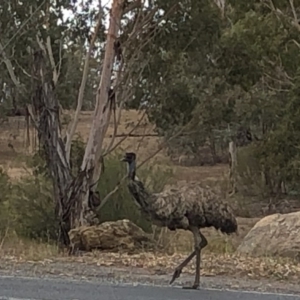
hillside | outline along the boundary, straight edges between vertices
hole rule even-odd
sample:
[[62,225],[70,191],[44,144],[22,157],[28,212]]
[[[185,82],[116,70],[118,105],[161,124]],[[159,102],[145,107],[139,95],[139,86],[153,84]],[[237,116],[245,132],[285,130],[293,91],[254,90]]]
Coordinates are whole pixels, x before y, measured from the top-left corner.
[[[23,174],[25,174],[29,171],[24,169],[24,156],[29,155],[33,152],[34,147],[37,143],[36,131],[31,127],[27,130],[26,122],[24,117],[10,117],[8,120],[2,123],[0,129],[0,165],[5,168],[12,179],[18,178]],[[149,123],[146,116],[143,117],[143,112],[132,110],[122,112],[117,134],[121,136],[115,138],[114,145],[123,140],[115,150],[130,151],[136,151],[139,160],[143,160],[152,155],[159,147],[161,143],[161,138],[154,136],[142,136],[155,133],[153,125]],[[216,179],[223,175],[227,170],[227,165],[217,165],[219,166],[192,167],[174,166],[178,180],[191,180]],[[81,113],[79,122],[77,128],[76,133],[82,137],[84,141],[87,141],[91,125],[92,115],[92,111]],[[163,148],[149,163],[153,163],[158,162],[170,165],[172,164]],[[112,119],[104,143],[106,147],[111,141],[114,130],[114,123]],[[133,133],[142,137],[128,137],[124,138],[138,123],[142,117],[142,120]],[[65,113],[64,119],[72,118],[73,112],[69,111]]]

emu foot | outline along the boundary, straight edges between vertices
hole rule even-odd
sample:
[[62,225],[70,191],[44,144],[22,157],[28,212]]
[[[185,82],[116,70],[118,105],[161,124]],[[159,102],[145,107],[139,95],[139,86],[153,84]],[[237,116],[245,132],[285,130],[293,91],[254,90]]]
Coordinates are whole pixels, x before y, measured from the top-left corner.
[[193,290],[199,289],[199,284],[195,283],[191,286],[183,286],[182,289],[195,289]]
[[181,268],[176,268],[174,272],[171,280],[169,284],[172,284],[176,279],[180,277],[182,270]]

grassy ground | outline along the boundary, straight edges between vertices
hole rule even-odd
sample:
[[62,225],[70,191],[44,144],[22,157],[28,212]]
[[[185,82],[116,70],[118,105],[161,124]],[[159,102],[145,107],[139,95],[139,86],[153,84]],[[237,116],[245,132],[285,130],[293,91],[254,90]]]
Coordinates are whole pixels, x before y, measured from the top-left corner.
[[[165,230],[159,237],[159,242],[165,246],[165,254],[141,253],[133,255],[94,252],[83,257],[68,258],[65,253],[59,253],[57,246],[25,240],[17,237],[4,237],[0,243],[0,260],[19,262],[30,261],[64,260],[68,262],[85,262],[89,264],[112,266],[132,266],[151,269],[155,272],[163,272],[174,268],[193,247],[192,235],[183,231],[172,232]],[[300,278],[300,264],[292,261],[267,257],[258,259],[235,256],[234,251],[243,238],[258,220],[251,218],[238,218],[239,228],[239,234],[227,238],[214,230],[202,230],[208,239],[209,243],[203,254],[202,274],[209,276],[217,275],[246,276],[251,278],[268,277],[280,279],[290,279]],[[0,165],[6,169],[11,180],[16,180],[22,176],[30,174],[30,170],[24,168],[24,158],[33,151],[35,140],[33,130],[27,132],[24,120],[20,117],[10,118],[8,123],[2,124],[0,128]],[[225,188],[228,165],[193,167],[173,166],[163,150],[162,151],[149,162],[153,164],[158,163],[170,166],[174,169],[175,180],[195,181],[204,181],[213,185],[220,184],[221,189]],[[143,160],[156,151],[162,141],[157,137],[146,137],[144,138],[128,138],[123,141],[118,148],[124,151],[135,151],[138,155],[139,160]],[[119,135],[129,132],[138,121],[141,115],[134,111],[124,112],[118,131]],[[91,113],[82,113],[77,130],[85,141],[87,140],[91,122]],[[143,120],[135,133],[153,133],[153,127]],[[105,142],[105,146],[110,142],[113,131],[113,124],[111,124]],[[193,263],[186,271],[190,273],[194,271]],[[115,144],[122,139],[121,137],[116,139]]]

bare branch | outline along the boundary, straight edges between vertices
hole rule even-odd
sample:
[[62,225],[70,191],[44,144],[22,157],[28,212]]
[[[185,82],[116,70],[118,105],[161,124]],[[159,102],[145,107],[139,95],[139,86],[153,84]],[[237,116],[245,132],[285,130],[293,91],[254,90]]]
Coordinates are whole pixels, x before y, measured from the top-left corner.
[[56,68],[56,66],[54,58],[51,44],[51,40],[50,36],[47,36],[46,45],[47,50],[48,52],[49,58],[53,73],[53,81],[54,85],[56,85],[60,74],[58,72]]
[[[145,110],[142,116],[137,123],[130,131],[128,134],[125,134],[123,139],[122,139],[117,143],[110,149],[109,149],[102,155],[105,156],[107,155],[116,149],[122,142],[132,134],[140,124],[144,118],[146,114],[146,112]],[[120,137],[122,136],[121,134]]]
[[21,90],[22,86],[16,76],[14,71],[13,66],[10,60],[6,55],[6,54],[3,46],[0,41],[0,53],[2,54],[3,60],[9,73],[10,77],[14,84],[19,90],[20,88]]
[[296,10],[294,4],[294,0],[289,0],[289,3],[293,14],[294,20],[293,24],[298,30],[299,32],[300,30],[300,26],[299,21],[298,19]]
[[90,59],[99,30],[102,23],[103,9],[102,11],[102,7],[99,12],[98,20],[97,23],[95,27],[94,33],[90,43],[89,49],[86,54],[84,66],[81,83],[78,96],[77,103],[77,107],[75,113],[74,119],[71,125],[70,130],[66,135],[67,138],[65,147],[67,160],[69,161],[72,141],[74,135],[77,127],[82,106],[83,102],[84,93],[87,81],[89,70],[89,65]]
[[48,54],[47,53],[45,46],[44,46],[42,41],[39,37],[40,32],[36,35],[36,39],[38,44],[40,48],[43,52],[44,54]]
[[122,134],[117,134],[116,137],[162,137],[162,135],[157,134],[153,133],[149,133],[137,134],[131,133],[125,134],[127,133],[120,133]]
[[123,14],[125,14],[131,11],[136,8],[140,7],[141,5],[141,0],[138,0],[134,2],[127,5],[126,6],[124,9]]

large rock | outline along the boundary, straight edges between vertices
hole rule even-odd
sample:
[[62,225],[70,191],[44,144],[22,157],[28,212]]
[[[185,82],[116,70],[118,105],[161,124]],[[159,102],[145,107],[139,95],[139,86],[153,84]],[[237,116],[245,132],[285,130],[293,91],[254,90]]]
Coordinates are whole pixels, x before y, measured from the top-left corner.
[[300,258],[300,211],[287,214],[276,214],[265,217],[259,221],[254,226],[245,237],[243,241],[237,249],[237,253],[255,256],[274,255],[296,258]]
[[113,251],[112,252],[123,250],[132,252],[136,250],[153,248],[154,244],[151,238],[139,227],[127,219],[114,222],[105,222],[99,225],[93,226],[83,226],[70,230],[69,235],[72,249],[75,250],[90,251],[94,249]]

